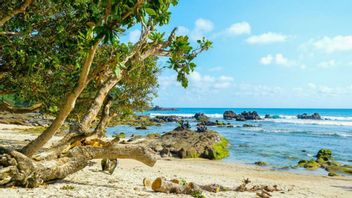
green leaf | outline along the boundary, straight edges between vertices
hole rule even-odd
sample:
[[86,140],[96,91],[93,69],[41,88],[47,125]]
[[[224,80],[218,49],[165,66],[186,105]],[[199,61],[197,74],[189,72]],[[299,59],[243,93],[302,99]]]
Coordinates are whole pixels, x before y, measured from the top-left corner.
[[156,11],[150,8],[145,8],[145,10],[148,14],[152,16],[156,16],[158,14],[155,12]]

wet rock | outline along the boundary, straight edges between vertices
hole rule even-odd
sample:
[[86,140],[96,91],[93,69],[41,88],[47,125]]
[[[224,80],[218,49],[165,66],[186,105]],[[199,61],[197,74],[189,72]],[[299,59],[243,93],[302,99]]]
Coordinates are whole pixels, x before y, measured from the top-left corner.
[[194,116],[195,119],[200,122],[208,121],[210,119],[203,113],[196,113]]
[[228,120],[235,119],[237,115],[236,114],[234,111],[225,111],[223,114],[223,119]]
[[269,165],[265,162],[261,161],[258,161],[254,163],[255,165],[260,166],[265,166]]
[[199,125],[198,124],[197,129],[196,131],[199,133],[202,133],[207,131],[207,127],[204,125]]
[[249,112],[251,111],[247,112],[245,111],[240,114],[246,119],[244,120],[261,120],[261,119],[257,112],[255,111]]
[[147,127],[145,126],[138,126],[140,127],[135,127],[136,130],[147,130]]
[[320,120],[322,119],[319,113],[315,113],[311,115],[309,115],[305,113],[304,114],[298,115],[297,116],[298,119],[307,119]]
[[245,124],[243,124],[242,127],[247,128],[259,127],[257,125]]
[[165,122],[178,122],[182,119],[180,117],[172,115],[168,116],[156,116],[156,117],[151,119],[151,121],[160,123]]

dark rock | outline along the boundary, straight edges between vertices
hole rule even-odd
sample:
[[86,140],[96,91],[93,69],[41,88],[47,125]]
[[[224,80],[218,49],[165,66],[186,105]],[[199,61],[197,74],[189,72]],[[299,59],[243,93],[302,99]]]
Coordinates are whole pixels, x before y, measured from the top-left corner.
[[235,121],[246,121],[245,117],[244,116],[240,114],[241,115],[237,115],[235,119],[237,120]]
[[156,106],[152,108],[151,107],[150,111],[176,111],[176,108],[165,108],[158,106]]
[[248,124],[243,124],[242,127],[246,128],[250,128],[257,127],[259,126]]
[[270,114],[266,114],[265,117],[265,119],[271,119],[272,118]]
[[261,120],[261,119],[257,112],[255,111],[251,112],[247,112],[245,111],[240,114],[244,117],[245,120]]
[[135,127],[136,130],[147,130],[147,127],[145,126],[138,126],[140,127]]
[[173,115],[169,115],[171,116],[156,116],[156,117],[151,119],[151,121],[160,123],[163,122],[178,122],[182,119],[180,117]]
[[210,119],[203,113],[196,113],[194,116],[195,119],[200,122],[207,121]]
[[235,119],[237,115],[236,114],[234,111],[226,111],[223,113],[223,117],[226,121],[227,120]]
[[298,115],[297,116],[298,119],[307,119],[320,120],[322,119],[319,113],[315,113],[311,115],[309,115],[305,113],[304,114]]
[[269,165],[265,162],[261,161],[258,161],[254,163],[255,165],[260,166],[265,166]]
[[200,133],[195,132],[190,130],[184,130],[182,131],[173,131],[163,134],[160,138],[156,139],[148,139],[149,143],[147,145],[163,157],[171,157],[169,156],[180,158],[198,158],[198,157],[210,159],[221,159],[229,155],[228,147],[228,141],[216,132],[212,131],[208,131]]
[[198,125],[197,128],[197,132],[202,133],[202,132],[206,132],[207,131],[207,127],[204,125]]

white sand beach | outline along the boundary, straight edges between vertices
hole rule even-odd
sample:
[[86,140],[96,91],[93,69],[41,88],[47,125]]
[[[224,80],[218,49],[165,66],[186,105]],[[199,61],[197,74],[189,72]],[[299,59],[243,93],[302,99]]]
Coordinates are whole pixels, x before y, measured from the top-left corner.
[[[185,195],[180,195],[157,193],[153,192],[149,189],[144,189],[142,180],[145,178],[154,179],[161,176],[171,179],[176,178],[199,184],[208,184],[215,183],[230,187],[238,186],[244,178],[249,178],[253,184],[278,185],[282,191],[272,193],[273,197],[306,197],[347,198],[352,197],[352,177],[334,177],[310,175],[297,174],[280,171],[269,170],[255,166],[206,160],[193,160],[165,159],[157,162],[154,167],[149,167],[137,161],[131,160],[120,160],[118,167],[112,175],[100,171],[100,160],[93,161],[90,166],[58,182],[32,189],[20,188],[4,188],[0,189],[0,197],[67,197],[192,197]],[[36,136],[21,132],[20,127],[15,125],[0,125],[0,139],[5,140],[22,141],[26,139],[32,139]],[[207,197],[256,197],[256,193],[246,192],[232,192],[208,193],[203,193]]]

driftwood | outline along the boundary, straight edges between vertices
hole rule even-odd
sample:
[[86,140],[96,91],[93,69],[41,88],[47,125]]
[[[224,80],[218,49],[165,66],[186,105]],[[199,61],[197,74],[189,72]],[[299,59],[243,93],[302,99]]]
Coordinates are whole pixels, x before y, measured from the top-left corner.
[[17,185],[15,186],[35,187],[44,183],[45,182],[61,179],[86,167],[89,161],[93,159],[117,159],[115,158],[123,159],[127,158],[130,159],[134,159],[143,163],[149,166],[153,166],[158,159],[157,155],[151,150],[146,148],[142,145],[124,144],[111,144],[111,145],[99,147],[87,146],[79,146],[72,149],[62,157],[52,160],[36,161],[22,154],[17,151],[3,148],[0,148],[0,185],[5,186],[10,186]]
[[0,105],[0,111],[4,111],[12,113],[28,113],[33,112],[41,108],[42,104],[43,103],[38,103],[33,105],[29,107],[15,107],[6,102],[2,102]]
[[162,177],[158,177],[153,181],[147,178],[143,179],[143,184],[145,188],[151,188],[154,192],[171,193],[178,194],[197,195],[201,195],[203,191],[215,193],[227,191],[246,192],[255,192],[258,197],[264,198],[268,198],[272,196],[269,192],[282,191],[277,185],[270,186],[266,185],[254,185],[248,186],[252,182],[248,179],[242,180],[242,184],[237,187],[232,188],[223,186],[218,184],[200,185],[196,184],[192,182],[186,183],[188,182],[177,180],[179,179],[168,180]]

